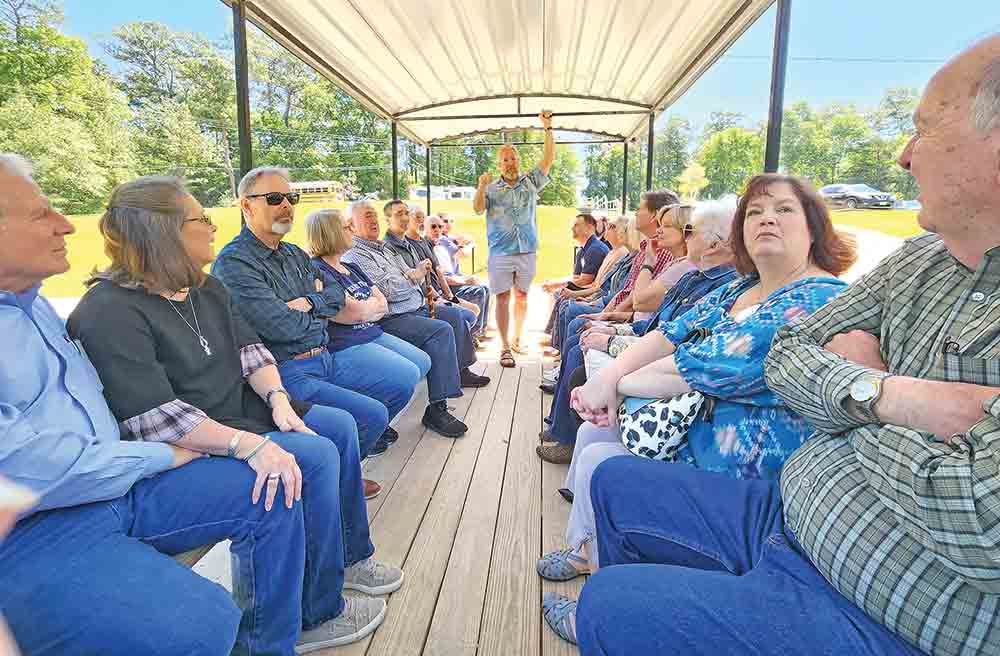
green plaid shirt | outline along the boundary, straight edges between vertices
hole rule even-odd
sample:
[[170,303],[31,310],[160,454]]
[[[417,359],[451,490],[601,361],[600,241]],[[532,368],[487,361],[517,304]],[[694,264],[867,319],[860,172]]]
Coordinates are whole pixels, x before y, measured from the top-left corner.
[[875,269],[805,321],[784,327],[777,335],[765,366],[769,387],[820,431],[794,454],[784,467],[781,486],[787,530],[794,534],[822,575],[842,594],[879,622],[929,654],[1000,655],[1000,395],[983,405],[987,415],[951,446],[927,434],[896,426],[868,424],[849,398],[851,383],[873,371],[843,360],[821,347],[836,334],[859,329],[877,336],[890,373],[926,379],[1000,387],[1000,248],[989,251],[977,271],[970,271],[953,258],[936,235],[924,235],[910,240]]

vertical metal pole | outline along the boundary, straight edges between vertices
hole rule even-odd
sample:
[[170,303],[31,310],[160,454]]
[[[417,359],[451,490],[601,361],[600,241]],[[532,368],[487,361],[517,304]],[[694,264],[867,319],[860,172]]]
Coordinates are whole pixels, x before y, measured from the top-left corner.
[[648,122],[647,150],[646,173],[646,178],[645,191],[651,191],[653,184],[653,169],[655,138],[654,130],[655,116],[655,112],[650,112]]
[[425,181],[426,185],[426,213],[429,217],[431,213],[431,162],[432,150],[431,146],[427,146],[426,151]]
[[399,186],[398,155],[398,123],[393,119],[391,127],[392,170],[392,188],[393,190],[392,199],[399,199]]
[[778,0],[777,5],[772,66],[772,73],[764,166],[764,172],[777,172],[779,164],[781,131],[783,114],[783,102],[787,64],[790,22],[791,0]]
[[234,57],[236,84],[237,116],[237,122],[240,159],[239,164],[241,178],[253,168],[252,157],[252,140],[250,128],[250,115],[248,69],[245,3],[241,0],[234,0],[232,4],[234,39]]
[[628,176],[629,145],[627,141],[623,142],[624,150],[623,164],[622,181],[621,213],[624,214],[627,209],[627,198]]

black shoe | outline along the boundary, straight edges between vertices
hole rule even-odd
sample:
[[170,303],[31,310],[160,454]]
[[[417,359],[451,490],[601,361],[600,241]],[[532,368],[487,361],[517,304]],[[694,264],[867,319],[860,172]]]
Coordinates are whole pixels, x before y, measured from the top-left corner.
[[560,488],[558,491],[563,498],[569,503],[573,503],[574,499],[574,494],[571,490],[564,488]]
[[379,441],[384,441],[389,446],[393,445],[399,438],[399,434],[391,427],[387,427],[381,436],[380,435]]
[[369,449],[366,457],[371,457],[378,456],[385,453],[389,446],[387,442],[380,436],[376,441]]
[[455,438],[460,437],[466,433],[468,429],[466,425],[448,412],[446,404],[443,402],[429,404],[425,410],[422,420],[423,425],[443,436],[451,438]]
[[489,377],[478,375],[474,373],[468,368],[463,368],[460,373],[460,379],[461,387],[466,388],[481,388],[486,386],[492,381]]
[[540,390],[547,394],[554,395],[556,390],[556,383],[544,382],[539,385]]

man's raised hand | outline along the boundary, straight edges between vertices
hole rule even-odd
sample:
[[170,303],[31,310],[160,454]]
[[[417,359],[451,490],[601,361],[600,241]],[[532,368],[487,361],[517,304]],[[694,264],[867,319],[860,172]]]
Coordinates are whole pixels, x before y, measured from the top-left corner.
[[493,180],[492,174],[487,172],[479,176],[478,183],[480,188],[484,188],[490,184]]

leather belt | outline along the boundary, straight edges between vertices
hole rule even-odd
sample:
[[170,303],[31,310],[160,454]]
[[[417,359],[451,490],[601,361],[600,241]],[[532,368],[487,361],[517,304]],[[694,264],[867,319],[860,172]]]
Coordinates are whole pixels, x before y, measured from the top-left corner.
[[327,347],[325,345],[323,346],[317,347],[305,352],[298,354],[292,356],[292,359],[299,360],[303,360],[318,356],[327,351]]

